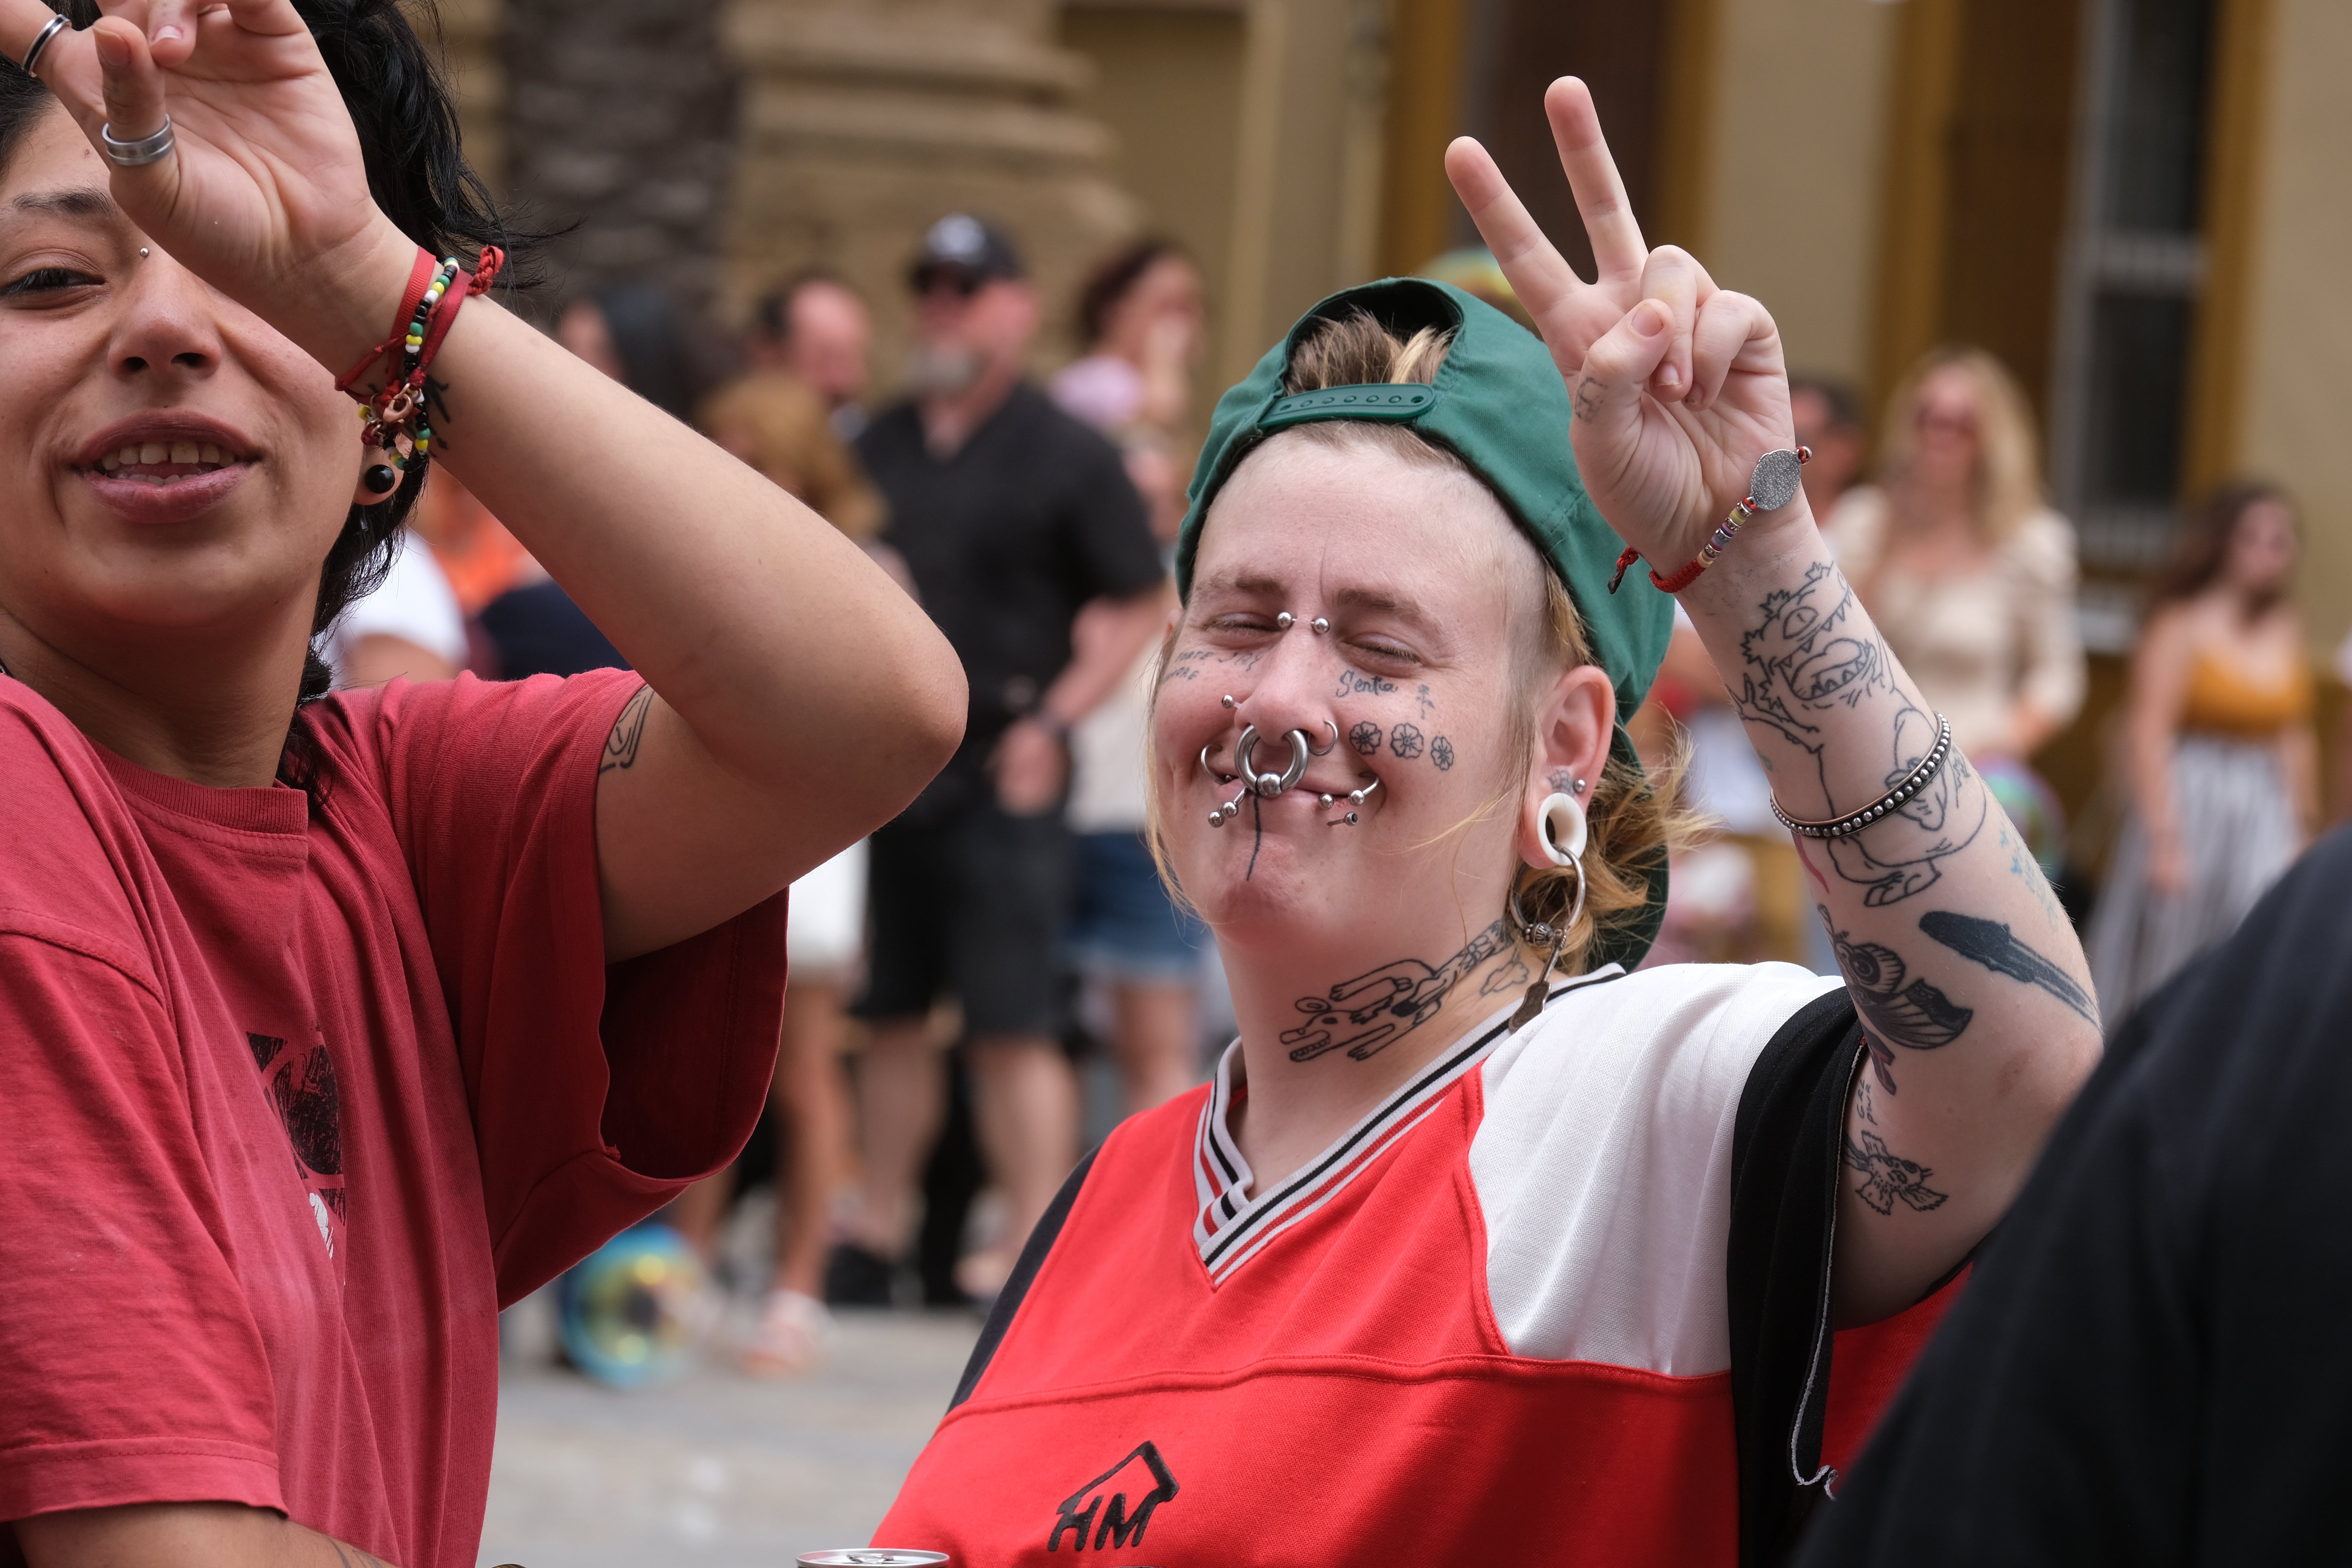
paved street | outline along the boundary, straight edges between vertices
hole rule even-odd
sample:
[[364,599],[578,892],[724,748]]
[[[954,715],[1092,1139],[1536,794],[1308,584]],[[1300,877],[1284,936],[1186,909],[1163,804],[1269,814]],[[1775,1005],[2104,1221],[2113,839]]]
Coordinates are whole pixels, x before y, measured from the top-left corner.
[[713,1366],[656,1388],[615,1392],[535,1361],[506,1365],[481,1564],[520,1563],[529,1568],[786,1568],[800,1551],[866,1543],[947,1402],[980,1326],[975,1316],[861,1314],[845,1317],[828,1365],[805,1378],[758,1382]]

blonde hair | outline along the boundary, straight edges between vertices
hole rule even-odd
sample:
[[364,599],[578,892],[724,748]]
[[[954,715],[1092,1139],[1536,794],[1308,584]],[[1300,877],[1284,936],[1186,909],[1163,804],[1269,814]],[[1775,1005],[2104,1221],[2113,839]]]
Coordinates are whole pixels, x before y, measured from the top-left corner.
[[[1679,750],[1648,773],[1612,752],[1584,798],[1589,841],[1581,860],[1585,908],[1561,944],[1560,973],[1581,973],[1597,944],[1646,926],[1653,871],[1697,838],[1704,819],[1676,805],[1685,754]],[[1286,395],[1339,386],[1433,382],[1452,336],[1430,327],[1402,339],[1366,312],[1322,323],[1295,349],[1284,381]],[[1513,640],[1510,691],[1540,690],[1557,672],[1593,663],[1589,637],[1570,595],[1538,551],[1541,599],[1535,614],[1523,619]],[[1282,434],[1328,447],[1375,447],[1410,463],[1472,471],[1458,455],[1401,425],[1344,420],[1297,425]],[[1539,742],[1538,718],[1531,704],[1513,706],[1507,732],[1511,762],[1491,798],[1437,838],[1454,837],[1500,812],[1517,813],[1527,765]],[[1520,908],[1530,921],[1559,921],[1574,903],[1578,871],[1549,866],[1519,874]],[[1153,858],[1172,897],[1190,908],[1167,856],[1157,769],[1150,769],[1148,835]],[[1179,630],[1172,626],[1162,640],[1158,665],[1163,668]],[[1513,924],[1513,939],[1525,948],[1523,935]],[[1550,955],[1540,950],[1531,954],[1538,964]],[[1152,703],[1160,689],[1156,668]]]
[[1889,480],[1899,482],[1906,472],[1916,447],[1916,422],[1923,388],[1928,378],[1947,369],[1959,371],[1969,381],[1977,404],[1979,452],[1973,501],[1977,522],[1987,539],[1997,543],[2013,536],[2045,503],[2034,424],[2030,404],[2016,380],[1993,354],[1974,347],[1945,346],[1932,351],[1911,368],[1889,401],[1883,435],[1882,471]]

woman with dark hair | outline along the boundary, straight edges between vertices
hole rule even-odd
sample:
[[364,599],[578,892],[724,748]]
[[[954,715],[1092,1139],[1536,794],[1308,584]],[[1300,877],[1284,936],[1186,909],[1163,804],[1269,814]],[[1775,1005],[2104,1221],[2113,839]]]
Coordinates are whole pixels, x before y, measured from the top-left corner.
[[1181,428],[1190,414],[1191,368],[1202,350],[1204,314],[1200,275],[1191,258],[1171,242],[1147,237],[1109,257],[1092,272],[1081,292],[1076,327],[1086,353],[1052,377],[1048,390],[1066,412],[1116,437],[1138,426],[1165,434]]
[[[451,256],[498,237],[431,62],[394,0],[129,0],[59,16],[38,0],[0,7],[0,718],[8,851],[0,860],[0,1221],[15,1286],[0,1300],[0,1560],[57,1564],[470,1564],[479,1533],[495,1417],[496,1311],[736,1152],[772,1070],[783,984],[782,888],[906,804],[955,745],[965,701],[952,653],[905,596],[823,520],[471,289]],[[491,685],[467,679],[330,694],[311,642],[379,572],[430,457],[443,459],[578,596],[642,670]]]
[[2126,752],[2130,807],[2087,942],[2105,1016],[2118,1020],[2196,955],[2224,940],[2300,852],[2319,819],[2313,687],[2301,619],[2288,590],[2300,543],[2294,505],[2273,486],[2241,481],[2215,491],[2191,518],[2172,563],[2158,581],[2133,665]]

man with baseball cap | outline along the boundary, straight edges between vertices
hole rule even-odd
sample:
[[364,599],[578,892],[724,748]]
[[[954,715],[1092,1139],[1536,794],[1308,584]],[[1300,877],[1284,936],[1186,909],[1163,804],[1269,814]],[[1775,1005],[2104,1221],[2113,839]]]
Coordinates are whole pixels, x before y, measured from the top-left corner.
[[[928,1023],[935,1003],[950,995],[961,1005],[982,1152],[1007,1204],[1004,1251],[967,1260],[966,1289],[991,1295],[1076,1157],[1076,1087],[1058,1045],[1063,992],[1054,952],[1069,899],[1070,849],[1061,815],[1067,731],[1110,691],[1161,623],[1163,567],[1142,507],[1111,444],[1058,409],[1024,377],[1025,356],[1041,321],[1040,301],[1011,240],[992,224],[958,212],[929,228],[908,270],[917,302],[906,401],[877,416],[856,447],[892,515],[883,540],[904,557],[923,605],[959,651],[971,689],[963,748],[915,805],[872,839],[873,942],[868,989],[854,1010],[875,1026],[860,1073],[864,1184],[854,1243],[836,1251],[827,1293],[838,1301],[885,1301],[911,1227],[917,1177],[940,1117],[942,1075]],[[1102,636],[1074,650],[1070,631],[1081,607],[1099,600]]]

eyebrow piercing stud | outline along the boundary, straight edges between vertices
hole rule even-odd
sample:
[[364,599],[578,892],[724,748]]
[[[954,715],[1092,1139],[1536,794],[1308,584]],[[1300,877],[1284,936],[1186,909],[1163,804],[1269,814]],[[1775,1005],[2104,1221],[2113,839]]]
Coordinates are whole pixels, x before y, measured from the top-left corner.
[[1277,630],[1286,631],[1295,624],[1295,617],[1289,611],[1284,611],[1277,614],[1276,620]]
[[1324,617],[1317,616],[1310,623],[1310,629],[1314,634],[1319,636],[1328,634],[1330,628],[1328,620]]

